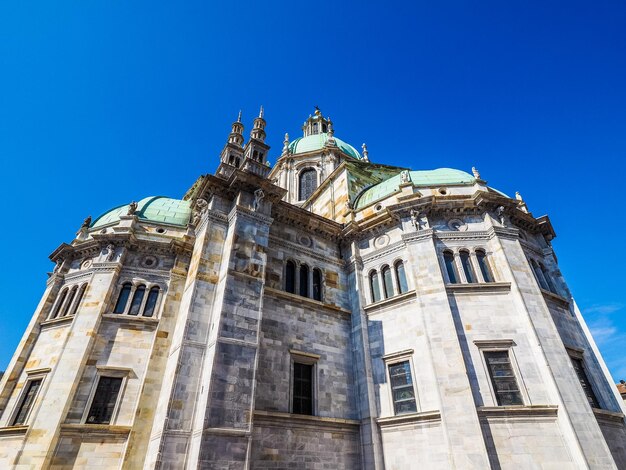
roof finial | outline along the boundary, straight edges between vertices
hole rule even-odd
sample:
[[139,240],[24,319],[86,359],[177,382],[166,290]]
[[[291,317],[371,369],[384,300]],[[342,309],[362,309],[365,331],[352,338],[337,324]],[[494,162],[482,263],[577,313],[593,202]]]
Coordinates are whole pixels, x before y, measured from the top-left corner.
[[237,122],[241,123],[242,113],[242,112],[243,111],[239,110],[237,121]]
[[363,155],[363,161],[369,162],[367,146],[364,142],[362,145]]
[[289,137],[288,133],[285,133],[284,140],[283,144],[284,144],[282,152],[283,155],[286,155],[289,151]]
[[515,194],[515,198],[519,201],[523,201],[523,199],[519,191],[516,191]]
[[259,118],[263,118],[264,114],[264,110],[262,104],[260,107]]
[[320,106],[315,105],[314,107],[315,109],[315,114],[317,115],[321,115],[321,111],[319,107]]
[[481,179],[481,177],[479,171],[475,168],[477,167],[472,167],[472,172],[475,178],[477,179]]

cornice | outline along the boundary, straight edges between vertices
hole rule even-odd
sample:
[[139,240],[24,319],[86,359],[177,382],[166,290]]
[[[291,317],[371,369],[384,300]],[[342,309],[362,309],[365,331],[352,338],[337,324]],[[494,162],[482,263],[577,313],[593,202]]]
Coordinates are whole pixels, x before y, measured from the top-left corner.
[[441,413],[438,409],[432,411],[426,411],[395,416],[379,418],[376,421],[381,429],[390,428],[401,426],[421,424],[441,423]]
[[240,205],[235,205],[229,213],[227,218],[229,225],[232,224],[235,219],[239,217],[246,218],[254,222],[269,225],[273,223],[274,219],[258,212],[252,211],[252,210]]
[[280,201],[272,207],[272,216],[275,221],[300,229],[304,231],[308,231],[326,239],[337,241],[341,238],[342,232],[342,225],[334,221],[318,215],[284,201]]
[[397,308],[400,304],[409,303],[416,299],[416,290],[412,290],[405,293],[401,294],[373,303],[363,306],[363,310],[367,313],[368,316],[372,316],[381,312],[392,306]]
[[480,418],[485,419],[489,421],[494,420],[503,420],[536,419],[545,418],[556,419],[558,412],[558,405],[530,405],[528,406],[498,406],[490,407],[486,406],[478,407],[477,411]]
[[471,283],[445,284],[446,292],[451,293],[464,295],[471,294],[482,294],[493,293],[493,294],[510,292],[511,286],[511,282],[488,282],[484,283]]
[[322,310],[326,313],[337,314],[347,317],[351,317],[351,312],[336,305],[314,300],[309,298],[286,292],[281,290],[268,287],[264,287],[264,295],[269,295],[270,297],[277,298],[293,302],[297,304],[303,304],[311,307],[311,311],[318,311]]
[[323,263],[330,263],[341,268],[345,267],[343,261],[338,259],[338,257],[331,257],[322,255],[318,252],[312,249],[278,237],[275,235],[270,234],[269,239],[270,243],[270,247],[276,246],[292,250],[297,253],[300,252]]
[[364,266],[374,261],[400,251],[406,247],[404,240],[386,246],[380,249],[368,254],[361,256],[361,260]]

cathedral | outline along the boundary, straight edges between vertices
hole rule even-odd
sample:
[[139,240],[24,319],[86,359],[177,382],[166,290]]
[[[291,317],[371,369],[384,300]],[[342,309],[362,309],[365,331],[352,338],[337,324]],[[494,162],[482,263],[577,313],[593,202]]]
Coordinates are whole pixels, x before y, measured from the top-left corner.
[[54,264],[40,302],[0,383],[0,469],[346,469],[385,470],[438,469],[626,469],[625,406],[560,271],[552,245],[555,232],[548,216],[534,217],[519,193],[511,197],[490,186],[475,167],[469,172],[446,168],[418,170],[375,163],[364,144],[357,149],[335,135],[334,123],[318,109],[303,122],[302,135],[290,141],[288,134],[273,167],[270,163],[262,108],[246,141],[241,113],[227,138],[215,174],[201,175],[179,200],[155,195],[120,205],[99,216],[85,219],[72,242],[61,244],[49,257]]

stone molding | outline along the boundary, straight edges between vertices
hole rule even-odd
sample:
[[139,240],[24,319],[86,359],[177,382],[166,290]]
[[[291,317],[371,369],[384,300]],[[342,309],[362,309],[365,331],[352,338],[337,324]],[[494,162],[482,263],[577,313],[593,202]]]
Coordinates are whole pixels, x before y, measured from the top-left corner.
[[376,421],[381,429],[392,428],[400,426],[404,426],[418,424],[426,424],[441,423],[441,412],[438,410],[434,410],[430,411],[426,411],[381,418],[377,418]]
[[411,290],[407,292],[373,303],[363,306],[364,311],[370,316],[380,312],[381,311],[390,306],[397,306],[402,303],[408,303],[412,300],[416,300],[416,290]]
[[605,424],[616,424],[621,425],[624,423],[624,419],[625,415],[620,412],[615,412],[603,409],[592,408],[594,414],[598,422]]
[[539,288],[543,296],[546,300],[549,300],[554,302],[565,308],[569,308],[570,304],[570,302],[565,298],[559,295],[552,292],[546,290],[540,287],[541,288]]
[[494,233],[492,230],[481,230],[477,231],[435,231],[435,238],[442,241],[449,241],[460,240],[464,241],[477,240],[488,240],[494,237]]
[[72,323],[76,315],[68,315],[52,319],[48,319],[41,322],[40,326],[42,329],[56,326],[60,326]]
[[282,428],[286,427],[293,428],[295,427],[307,429],[317,429],[324,428],[329,431],[340,431],[351,433],[358,433],[360,426],[360,422],[352,419],[326,417],[286,413],[282,412],[254,410],[254,424],[278,426]]
[[130,434],[132,427],[129,426],[98,424],[61,424],[60,426],[61,434],[65,435],[70,434],[82,436],[89,435],[93,436],[126,438]]
[[400,251],[406,247],[404,241],[399,241],[383,248],[362,256],[362,261],[364,265],[376,260],[382,258]]
[[448,293],[461,294],[461,295],[468,294],[494,294],[510,292],[511,288],[511,282],[486,282],[484,283],[461,283],[455,284],[447,283],[445,287]]
[[240,217],[246,218],[254,222],[261,223],[266,225],[270,225],[273,223],[274,219],[258,212],[252,211],[252,210],[240,205],[235,205],[231,210],[228,215],[228,224],[231,226],[235,218]]
[[140,326],[149,326],[155,328],[159,325],[159,318],[151,317],[146,317],[124,314],[106,313],[102,314],[102,318],[109,320],[122,322],[133,325]]
[[0,427],[0,437],[7,436],[15,436],[22,435],[26,434],[26,433],[29,428],[29,426],[9,426],[5,427]]
[[301,252],[321,262],[330,263],[337,266],[343,268],[345,264],[337,258],[326,257],[311,249],[287,240],[281,239],[274,235],[270,235],[269,237],[270,245],[270,249],[272,245],[291,250],[294,250],[295,253]]
[[326,313],[334,314],[338,314],[349,317],[352,315],[352,312],[332,304],[329,304],[280,290],[272,288],[266,286],[264,289],[264,295],[268,295],[272,297],[292,301],[295,303],[301,303],[318,310],[322,310]]
[[556,419],[558,412],[558,405],[529,405],[527,406],[486,406],[478,407],[477,410],[479,417],[488,421],[497,420],[506,420],[517,419],[531,420],[545,418]]
[[430,228],[417,231],[404,233],[401,236],[405,243],[418,242],[424,241],[426,240],[433,239],[435,235],[434,229]]

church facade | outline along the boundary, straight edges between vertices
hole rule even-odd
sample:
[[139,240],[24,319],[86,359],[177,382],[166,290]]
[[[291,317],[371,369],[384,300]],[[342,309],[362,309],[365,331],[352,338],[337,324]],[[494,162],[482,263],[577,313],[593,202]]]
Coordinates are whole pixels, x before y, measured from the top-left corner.
[[61,244],[50,256],[54,263],[41,300],[0,383],[0,469],[388,469],[607,469],[626,468],[624,405],[562,275],[551,242],[555,235],[548,216],[534,217],[519,194],[512,198],[488,186],[474,167],[471,174],[450,168],[418,171],[371,162],[365,144],[360,152],[334,134],[333,123],[318,110],[304,122],[303,136],[291,141],[286,134],[280,158],[270,168],[262,110],[246,143],[241,116],[233,125],[215,174],[201,175],[182,198],[150,197],[114,208],[96,219],[87,218],[72,242]]

